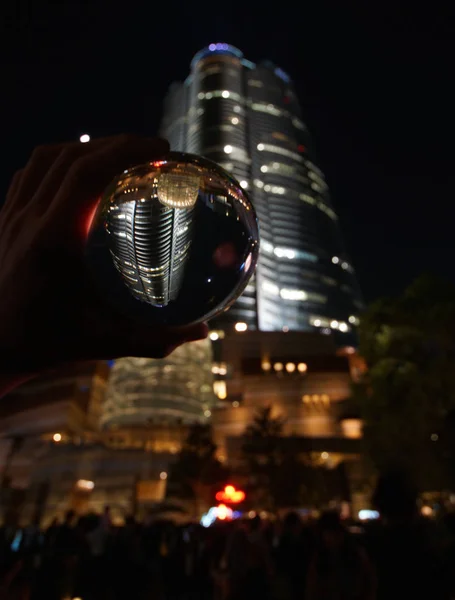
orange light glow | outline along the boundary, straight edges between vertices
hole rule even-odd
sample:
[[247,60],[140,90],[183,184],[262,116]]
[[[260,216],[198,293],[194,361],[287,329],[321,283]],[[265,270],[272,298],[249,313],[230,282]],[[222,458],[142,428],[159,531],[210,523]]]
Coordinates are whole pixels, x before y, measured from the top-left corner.
[[230,512],[231,512],[226,505],[222,504],[220,504],[217,508],[217,518],[222,521],[226,520],[229,516]]
[[237,504],[241,502],[245,499],[245,493],[241,490],[237,490],[233,485],[227,485],[223,490],[217,493],[215,497],[217,501],[226,503]]

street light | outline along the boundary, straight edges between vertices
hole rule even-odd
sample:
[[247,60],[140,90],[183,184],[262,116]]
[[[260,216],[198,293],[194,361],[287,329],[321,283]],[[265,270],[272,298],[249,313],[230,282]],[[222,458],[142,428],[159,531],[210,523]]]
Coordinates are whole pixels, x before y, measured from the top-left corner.
[[82,134],[80,137],[80,142],[83,143],[88,143],[90,140],[90,136],[87,134]]

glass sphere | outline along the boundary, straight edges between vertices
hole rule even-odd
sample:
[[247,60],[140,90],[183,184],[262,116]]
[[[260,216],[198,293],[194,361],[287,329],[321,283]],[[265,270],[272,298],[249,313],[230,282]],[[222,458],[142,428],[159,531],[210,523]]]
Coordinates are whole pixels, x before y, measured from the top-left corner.
[[244,290],[255,269],[259,247],[258,227],[256,214],[245,192],[235,179],[215,163],[194,155],[172,152],[162,159],[128,169],[114,179],[101,198],[87,237],[87,258],[95,280],[107,299],[121,312],[137,320],[165,325],[178,326],[207,320],[226,310]]

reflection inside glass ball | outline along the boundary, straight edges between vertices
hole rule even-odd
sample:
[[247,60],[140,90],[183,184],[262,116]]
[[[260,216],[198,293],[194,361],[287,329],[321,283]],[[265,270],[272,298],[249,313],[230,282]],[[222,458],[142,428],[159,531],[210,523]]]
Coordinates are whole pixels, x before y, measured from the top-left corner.
[[256,264],[259,246],[257,219],[251,203],[238,182],[216,164],[196,156],[180,153],[171,153],[163,159],[132,168],[115,178],[104,194],[97,209],[87,240],[87,257],[96,281],[108,299],[119,310],[135,319],[170,325],[183,325],[211,318],[228,308],[243,291],[252,275]]

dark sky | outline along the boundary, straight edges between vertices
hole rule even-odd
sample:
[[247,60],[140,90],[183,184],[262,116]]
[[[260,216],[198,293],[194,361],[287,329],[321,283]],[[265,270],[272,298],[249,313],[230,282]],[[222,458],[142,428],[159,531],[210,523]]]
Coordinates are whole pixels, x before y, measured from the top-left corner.
[[[398,291],[423,270],[454,276],[454,166],[455,106],[453,57],[455,53],[455,16],[429,5],[420,13],[381,6],[381,10],[349,8],[349,2],[274,2],[272,10],[265,10],[265,3],[123,2],[121,6],[97,1],[56,3],[45,1],[4,0],[2,27],[0,32],[2,80],[1,102],[3,154],[1,183],[3,191],[12,173],[23,164],[36,144],[77,139],[83,131],[95,136],[131,131],[154,134],[160,118],[162,98],[171,80],[185,78],[194,52],[213,41],[224,41],[238,46],[250,60],[272,59],[293,77],[318,154],[319,162],[325,172],[366,300]],[[241,13],[246,5],[261,8],[248,16]],[[226,15],[214,16],[223,5]]]

